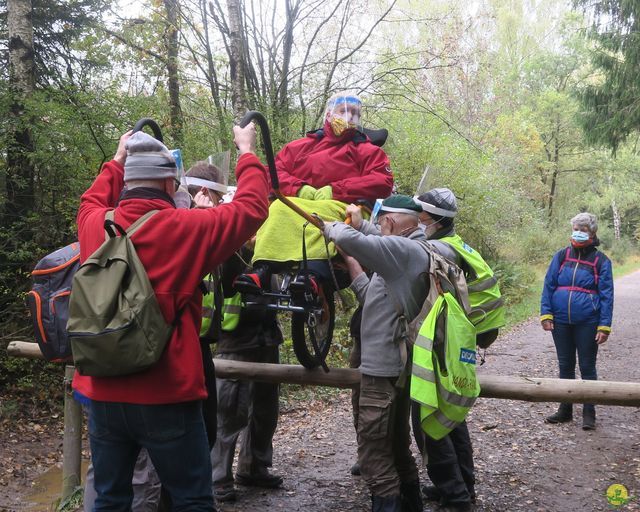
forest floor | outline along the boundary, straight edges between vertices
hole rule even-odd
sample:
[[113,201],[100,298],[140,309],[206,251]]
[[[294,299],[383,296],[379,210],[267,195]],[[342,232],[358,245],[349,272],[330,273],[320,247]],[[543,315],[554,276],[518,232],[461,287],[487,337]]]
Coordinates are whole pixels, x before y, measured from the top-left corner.
[[[597,407],[597,429],[588,433],[581,429],[581,405],[576,406],[573,422],[560,425],[545,424],[543,418],[555,411],[555,404],[479,398],[467,421],[475,449],[477,503],[475,511],[594,512],[611,510],[640,511],[640,412],[639,408],[604,406]],[[273,490],[239,487],[237,502],[218,506],[222,512],[278,510],[295,511],[362,511],[370,509],[369,494],[361,477],[351,477],[349,470],[356,459],[356,445],[348,392],[340,391],[328,398],[293,403],[283,408],[274,443],[274,471],[285,478],[281,489]],[[0,426],[0,511],[51,511],[60,485],[60,462],[62,450],[61,418],[43,418],[25,413],[19,425],[5,421]],[[640,293],[640,271],[617,279],[613,333],[609,341],[601,347],[598,359],[599,380],[640,382]],[[485,364],[478,369],[481,374],[557,377],[557,363],[551,335],[543,331],[535,319],[518,326],[499,338],[487,352]],[[632,498],[626,505],[615,507],[608,502],[606,492],[611,484],[623,484]],[[425,512],[439,510],[435,504],[425,502]],[[427,482],[426,472],[421,470],[421,478]]]

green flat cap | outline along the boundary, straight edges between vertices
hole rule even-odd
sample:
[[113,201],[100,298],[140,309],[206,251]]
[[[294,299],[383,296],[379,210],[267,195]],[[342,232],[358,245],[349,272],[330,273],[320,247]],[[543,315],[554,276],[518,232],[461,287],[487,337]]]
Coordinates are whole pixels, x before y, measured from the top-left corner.
[[385,199],[382,203],[379,214],[386,213],[402,213],[416,216],[423,211],[421,205],[417,204],[412,197],[401,194],[396,194]]

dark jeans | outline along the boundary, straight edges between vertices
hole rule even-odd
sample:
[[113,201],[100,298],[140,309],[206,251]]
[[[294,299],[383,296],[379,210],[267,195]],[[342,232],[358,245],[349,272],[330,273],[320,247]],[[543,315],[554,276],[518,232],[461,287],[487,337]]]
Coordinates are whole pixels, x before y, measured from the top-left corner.
[[552,334],[556,349],[559,365],[559,377],[562,379],[575,379],[576,357],[576,351],[582,380],[597,380],[596,361],[598,346],[595,340],[597,329],[597,324],[577,324],[573,325],[554,322],[554,328]]
[[131,509],[133,494],[131,483],[135,464],[141,447],[146,448],[163,486],[171,496],[174,511],[195,511],[210,512],[214,510],[211,482],[211,467],[208,455],[207,437],[204,425],[201,402],[194,402],[160,405],[145,405],[92,401],[90,405],[89,424],[89,433],[95,476],[95,488],[97,495],[94,510],[127,511]]

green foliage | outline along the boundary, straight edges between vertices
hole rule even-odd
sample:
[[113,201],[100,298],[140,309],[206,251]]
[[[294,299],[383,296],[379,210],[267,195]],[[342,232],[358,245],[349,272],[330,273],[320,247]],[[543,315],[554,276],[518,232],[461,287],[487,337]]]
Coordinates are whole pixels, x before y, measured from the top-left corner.
[[[48,363],[44,361],[8,357],[6,350],[7,343],[0,342],[0,387],[3,391],[3,398],[0,402],[0,421],[6,419],[19,420],[24,417],[33,414],[33,410],[45,410],[60,414],[62,410],[63,400],[63,384],[64,368],[61,364]],[[5,329],[8,324],[4,323]]]
[[65,500],[61,500],[56,509],[57,512],[74,512],[82,506],[84,494],[84,486],[77,486],[73,491]]
[[591,26],[585,33],[593,45],[591,60],[595,72],[594,77],[585,87],[579,90],[579,97],[585,109],[582,121],[590,142],[607,145],[615,152],[628,136],[640,129],[640,109],[638,105],[640,97],[640,84],[637,79],[640,73],[640,4],[634,0],[574,0],[575,4],[583,8],[591,18]]
[[622,265],[638,253],[638,246],[634,241],[628,238],[622,238],[618,241],[608,237],[603,240],[603,244],[608,248],[603,249],[609,257],[613,264]]

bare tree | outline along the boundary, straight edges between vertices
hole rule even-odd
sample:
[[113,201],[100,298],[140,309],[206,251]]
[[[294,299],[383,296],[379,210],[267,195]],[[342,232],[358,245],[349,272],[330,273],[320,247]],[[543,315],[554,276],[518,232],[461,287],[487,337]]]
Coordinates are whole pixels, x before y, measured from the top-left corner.
[[229,38],[229,60],[231,80],[232,101],[234,116],[237,119],[241,118],[245,113],[247,109],[247,102],[245,88],[245,81],[244,43],[242,19],[242,11],[240,0],[227,0],[227,4],[229,16],[228,30]]
[[4,211],[5,217],[10,215],[20,219],[32,208],[34,189],[34,169],[29,157],[34,150],[34,143],[29,120],[25,113],[25,102],[32,96],[35,86],[35,68],[33,42],[32,7],[31,0],[7,0],[8,16],[7,20],[9,41],[9,84],[12,96],[11,105],[11,128],[12,132],[7,152],[7,174],[5,183],[6,193],[6,201]]
[[173,140],[176,145],[181,146],[183,142],[183,118],[180,100],[180,85],[178,73],[179,41],[179,7],[178,0],[164,0],[164,4],[167,17],[167,29],[165,35],[165,42],[167,53],[166,62],[168,82],[168,88],[170,103],[170,130]]

